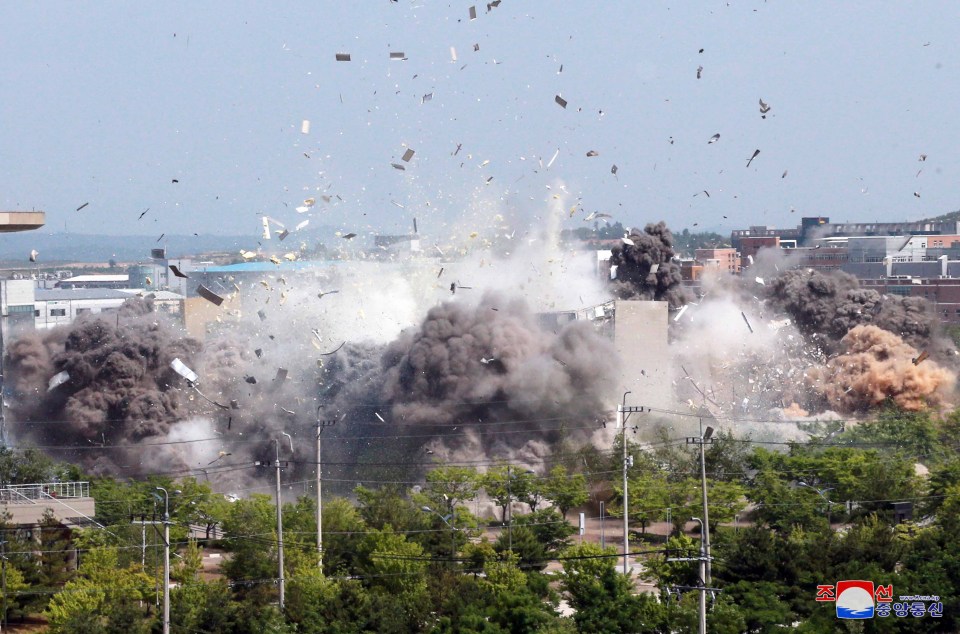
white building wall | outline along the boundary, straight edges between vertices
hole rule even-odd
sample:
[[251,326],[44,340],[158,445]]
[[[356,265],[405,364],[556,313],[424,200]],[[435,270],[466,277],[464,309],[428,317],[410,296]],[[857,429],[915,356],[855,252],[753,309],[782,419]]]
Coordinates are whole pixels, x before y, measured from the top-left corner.
[[35,305],[35,328],[40,329],[46,329],[61,325],[69,324],[79,316],[85,313],[97,314],[106,311],[118,309],[126,300],[122,298],[113,298],[109,299],[44,300],[36,300]]

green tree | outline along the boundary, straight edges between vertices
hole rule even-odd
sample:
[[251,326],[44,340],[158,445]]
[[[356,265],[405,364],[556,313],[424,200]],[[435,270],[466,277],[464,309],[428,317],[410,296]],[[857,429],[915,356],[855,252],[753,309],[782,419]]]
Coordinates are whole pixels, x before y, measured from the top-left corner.
[[120,568],[116,550],[109,548],[96,548],[87,552],[78,572],[77,578],[67,583],[62,590],[51,598],[45,613],[53,633],[65,633],[82,632],[113,634],[144,634],[149,631],[152,617],[143,606],[143,602],[153,590],[153,581],[136,567]]
[[601,549],[597,544],[586,543],[572,547],[563,554],[563,571],[560,576],[561,586],[568,598],[571,607],[576,611],[573,617],[580,631],[612,633],[623,632],[637,633],[658,632],[662,630],[665,615],[662,606],[648,594],[633,594],[631,578],[615,571],[616,548]]
[[480,487],[481,477],[474,468],[458,466],[442,466],[429,471],[425,476],[426,486],[422,493],[423,503],[446,515],[453,514],[457,505],[473,500],[477,497]]
[[589,498],[586,477],[581,473],[570,474],[564,466],[558,465],[551,469],[545,483],[544,492],[545,497],[559,509],[561,515],[565,520],[569,510],[585,504]]
[[238,607],[231,599],[230,590],[223,579],[206,582],[197,579],[192,579],[171,590],[171,615],[170,619],[172,631],[201,632],[208,634],[229,634],[235,631]]

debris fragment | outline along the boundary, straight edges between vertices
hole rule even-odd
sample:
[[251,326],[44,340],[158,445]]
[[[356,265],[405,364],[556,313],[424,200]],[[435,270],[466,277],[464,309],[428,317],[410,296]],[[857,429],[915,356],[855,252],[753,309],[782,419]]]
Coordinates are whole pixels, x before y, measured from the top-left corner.
[[741,315],[751,334],[752,333],[754,332],[752,327],[747,317],[744,312],[741,311]]
[[310,125],[311,125],[309,120],[303,120],[301,126],[301,133],[305,135],[309,134],[310,129]]
[[599,156],[599,153],[597,151],[593,150],[589,151],[586,154],[587,157],[594,157]]
[[336,61],[347,62],[351,61],[351,55],[348,53],[337,53],[335,57],[336,57]]
[[282,382],[286,379],[288,374],[288,370],[282,367],[278,368],[278,369],[274,379],[274,382],[278,383]]
[[70,374],[66,371],[62,371],[51,377],[48,383],[48,392],[52,391],[52,390],[66,382],[70,379]]
[[278,241],[282,241],[288,236],[290,232],[288,230],[284,229],[278,234]]
[[390,52],[389,58],[392,60],[397,60],[401,61],[406,60],[405,54],[402,52]]
[[89,205],[89,202],[85,202],[76,209],[76,211],[79,211],[83,209]]
[[392,167],[396,169],[401,171],[405,171],[405,167],[403,165],[396,163],[391,163]]
[[178,358],[174,358],[170,363],[170,367],[179,375],[188,381],[190,384],[195,385],[199,383],[199,378],[197,374],[187,366]]
[[345,344],[344,340],[338,347],[333,350],[329,352],[323,353],[321,353],[321,356],[327,356],[332,355],[339,351]]
[[754,159],[759,155],[760,151],[759,149],[756,149],[752,155],[747,161],[746,166],[749,167]]
[[264,310],[260,309],[257,313],[260,320],[262,321],[266,320],[267,316]]
[[927,350],[923,350],[917,357],[912,359],[912,362],[915,366],[918,365],[925,360],[930,356]]
[[409,148],[404,152],[404,153],[402,157],[400,158],[405,162],[409,162],[413,157],[415,153],[415,151]]
[[618,166],[615,164],[613,164],[611,168],[611,174],[615,176],[617,175],[618,170]]
[[342,238],[348,240],[352,239],[352,238],[356,237],[357,234],[353,233],[348,233],[344,235],[343,234]]
[[211,291],[201,284],[197,288],[197,294],[205,299],[218,306],[222,305],[224,298]]
[[555,102],[563,108],[565,109],[567,106],[568,102],[559,95],[555,95]]
[[189,277],[189,276],[185,274],[181,271],[177,265],[169,265],[170,270],[172,271],[175,277],[179,278],[183,278],[185,279]]
[[36,262],[38,257],[39,253],[36,249],[30,251],[29,257],[29,261],[32,262]]
[[469,9],[469,17],[471,21],[476,19],[477,18],[477,14],[476,7],[472,5]]
[[720,134],[716,133],[708,140],[708,144],[712,144],[716,142],[720,139]]

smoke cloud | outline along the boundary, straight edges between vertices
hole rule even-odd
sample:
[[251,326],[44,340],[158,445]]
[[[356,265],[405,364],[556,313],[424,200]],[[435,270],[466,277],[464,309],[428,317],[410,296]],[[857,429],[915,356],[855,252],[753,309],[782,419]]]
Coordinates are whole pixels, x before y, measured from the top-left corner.
[[855,327],[840,340],[840,355],[828,360],[825,366],[808,371],[806,378],[808,385],[819,392],[831,408],[844,413],[864,413],[890,400],[903,409],[913,411],[928,408],[939,408],[947,404],[948,394],[956,380],[956,375],[931,359],[919,361],[919,351],[894,334],[872,325]]
[[676,308],[685,304],[692,299],[692,295],[687,288],[682,285],[680,266],[674,261],[673,236],[663,221],[647,225],[642,232],[632,229],[624,244],[614,246],[609,262],[611,267],[615,267],[615,277],[611,283],[613,294],[620,299],[669,301],[671,307]]

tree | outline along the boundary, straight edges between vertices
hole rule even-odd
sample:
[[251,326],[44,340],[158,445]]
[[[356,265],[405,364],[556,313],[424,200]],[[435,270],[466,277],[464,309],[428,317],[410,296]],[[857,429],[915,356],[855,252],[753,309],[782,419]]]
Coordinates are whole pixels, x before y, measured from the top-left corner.
[[427,485],[422,493],[425,504],[446,515],[453,514],[455,507],[459,504],[474,500],[478,494],[480,486],[480,476],[474,468],[458,466],[442,466],[429,471],[425,477]]
[[544,492],[545,497],[559,509],[561,515],[566,519],[567,513],[570,509],[578,507],[586,503],[589,498],[587,487],[586,478],[582,473],[570,474],[564,466],[558,465],[550,470],[549,475],[545,483]]
[[192,579],[171,590],[171,614],[170,619],[172,631],[199,632],[210,634],[230,634],[236,630],[238,606],[231,600],[230,591],[225,581],[219,580],[208,582]]
[[617,553],[615,548],[601,549],[597,544],[586,543],[569,548],[563,555],[563,571],[560,576],[561,585],[568,598],[571,607],[576,611],[573,618],[581,632],[627,633],[661,632],[664,620],[663,608],[648,594],[633,595],[631,577],[615,572],[615,564]]
[[50,624],[50,631],[56,634],[80,632],[89,633],[146,634],[150,628],[151,617],[142,605],[153,589],[153,580],[136,567],[120,568],[116,550],[111,548],[96,548],[87,552],[79,569],[77,578],[65,584],[62,590],[51,598],[45,614]]

